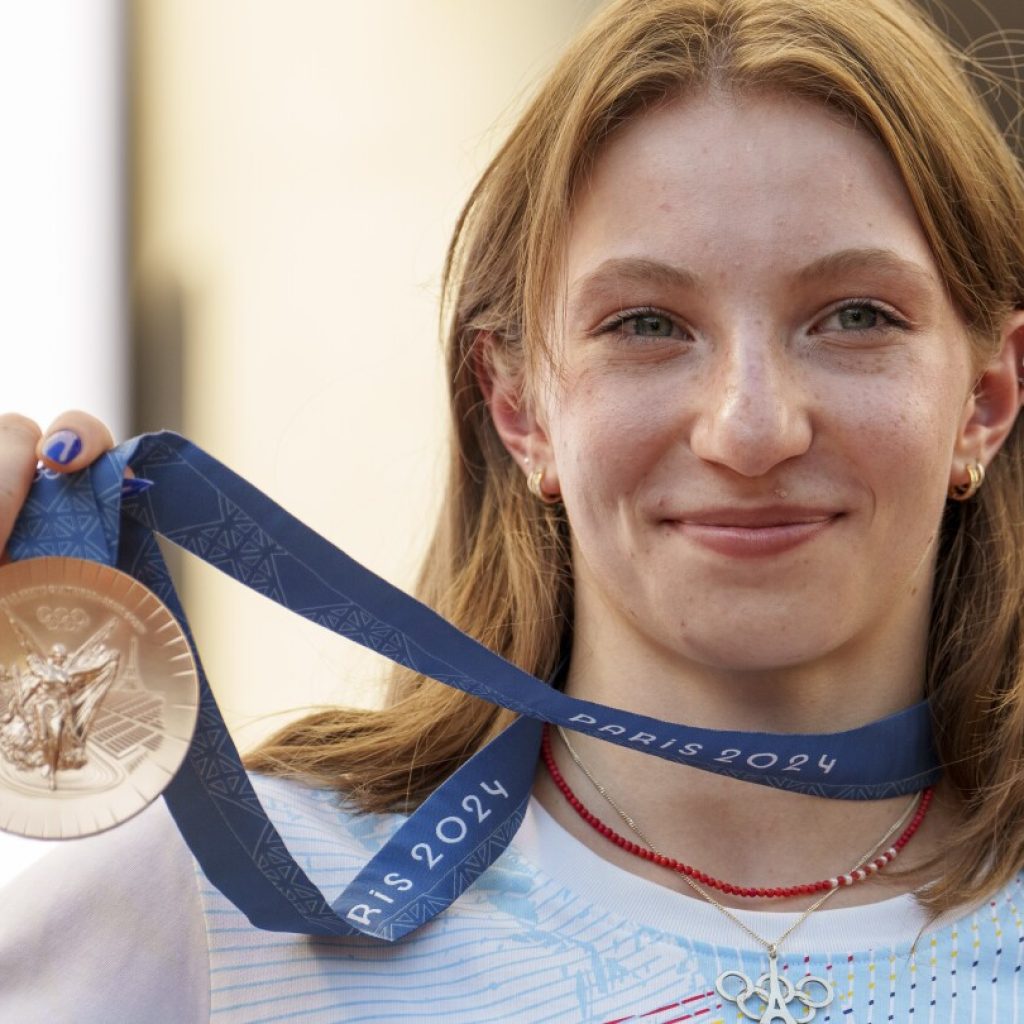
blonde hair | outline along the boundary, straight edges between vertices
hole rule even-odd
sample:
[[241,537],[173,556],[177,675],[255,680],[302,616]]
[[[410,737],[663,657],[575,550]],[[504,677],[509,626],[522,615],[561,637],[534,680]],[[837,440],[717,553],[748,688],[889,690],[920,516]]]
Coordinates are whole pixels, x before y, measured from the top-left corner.
[[[966,62],[917,8],[902,0],[616,0],[598,15],[558,63],[473,191],[457,223],[445,266],[444,307],[453,440],[445,503],[416,588],[418,596],[464,630],[536,676],[550,675],[571,625],[573,589],[564,513],[533,500],[491,423],[477,377],[481,337],[490,336],[489,354],[525,383],[546,354],[545,339],[575,187],[615,127],[665,99],[713,85],[797,95],[841,111],[886,146],[907,187],[949,293],[968,327],[978,364],[997,351],[1001,322],[1024,297],[1024,175],[971,84]],[[1019,425],[990,467],[983,491],[969,503],[949,503],[942,529],[932,621],[927,685],[946,783],[960,804],[960,823],[942,856],[939,878],[922,899],[934,909],[987,896],[1024,865],[1024,692],[1021,651],[1024,568],[1024,486]],[[253,770],[294,776],[340,789],[358,807],[371,811],[412,808],[511,719],[510,713],[400,668],[392,674],[389,706],[379,711],[329,710],[286,726],[248,759]]]

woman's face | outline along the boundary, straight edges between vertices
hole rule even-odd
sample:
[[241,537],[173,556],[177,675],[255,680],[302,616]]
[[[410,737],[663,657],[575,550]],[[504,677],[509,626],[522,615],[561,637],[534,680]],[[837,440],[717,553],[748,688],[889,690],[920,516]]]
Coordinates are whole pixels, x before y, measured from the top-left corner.
[[630,122],[603,148],[577,199],[568,240],[563,297],[554,328],[559,368],[540,388],[536,407],[542,440],[534,453],[548,468],[545,487],[560,489],[572,528],[577,607],[592,636],[631,633],[662,650],[717,668],[772,669],[805,662],[873,640],[896,643],[924,637],[939,522],[951,477],[963,477],[964,453],[953,466],[973,380],[965,330],[946,295],[909,196],[882,146],[819,105],[782,96],[741,99],[719,96],[673,101]]

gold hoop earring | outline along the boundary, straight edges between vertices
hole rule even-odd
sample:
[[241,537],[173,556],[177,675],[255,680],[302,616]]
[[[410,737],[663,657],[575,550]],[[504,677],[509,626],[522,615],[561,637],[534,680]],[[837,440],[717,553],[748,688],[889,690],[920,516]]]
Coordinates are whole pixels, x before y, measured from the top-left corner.
[[948,493],[949,498],[959,501],[967,501],[975,495],[982,485],[985,475],[984,465],[977,461],[972,461],[967,466],[968,482],[950,486]]
[[552,496],[545,493],[542,488],[542,483],[544,475],[544,469],[536,469],[527,476],[527,487],[531,494],[547,505],[557,503],[560,499],[560,495]]

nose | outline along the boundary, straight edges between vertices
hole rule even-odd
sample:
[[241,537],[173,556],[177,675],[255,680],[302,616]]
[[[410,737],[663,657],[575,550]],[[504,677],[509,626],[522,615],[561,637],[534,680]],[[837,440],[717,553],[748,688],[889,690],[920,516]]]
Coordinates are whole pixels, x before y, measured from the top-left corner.
[[704,387],[699,414],[691,430],[690,443],[692,451],[702,460],[721,465],[745,477],[762,477],[780,464],[807,451],[811,444],[813,434],[807,390],[796,367],[781,348],[752,332],[741,338],[734,338],[720,348]]

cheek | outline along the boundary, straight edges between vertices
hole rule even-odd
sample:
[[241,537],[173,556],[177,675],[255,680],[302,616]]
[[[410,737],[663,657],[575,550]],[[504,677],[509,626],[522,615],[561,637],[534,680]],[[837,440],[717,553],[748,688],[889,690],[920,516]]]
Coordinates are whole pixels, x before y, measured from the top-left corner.
[[959,424],[960,407],[955,390],[943,375],[920,375],[916,386],[866,388],[837,423],[836,435],[844,449],[844,460],[852,466],[856,484],[865,494],[865,501],[884,561],[893,572],[901,572],[909,564],[917,565],[932,547],[946,499],[953,449]]
[[934,471],[936,462],[942,462],[947,471],[958,429],[961,407],[955,391],[941,375],[919,378],[915,387],[890,384],[866,388],[849,403],[845,431],[850,438],[860,438],[859,447],[877,451],[879,457],[902,464],[903,474],[918,475]]
[[615,375],[595,373],[576,379],[562,395],[557,418],[552,421],[552,441],[561,490],[568,507],[607,509],[641,481],[653,465],[678,438],[673,433],[673,404],[660,388],[651,388],[651,382],[631,382]]

